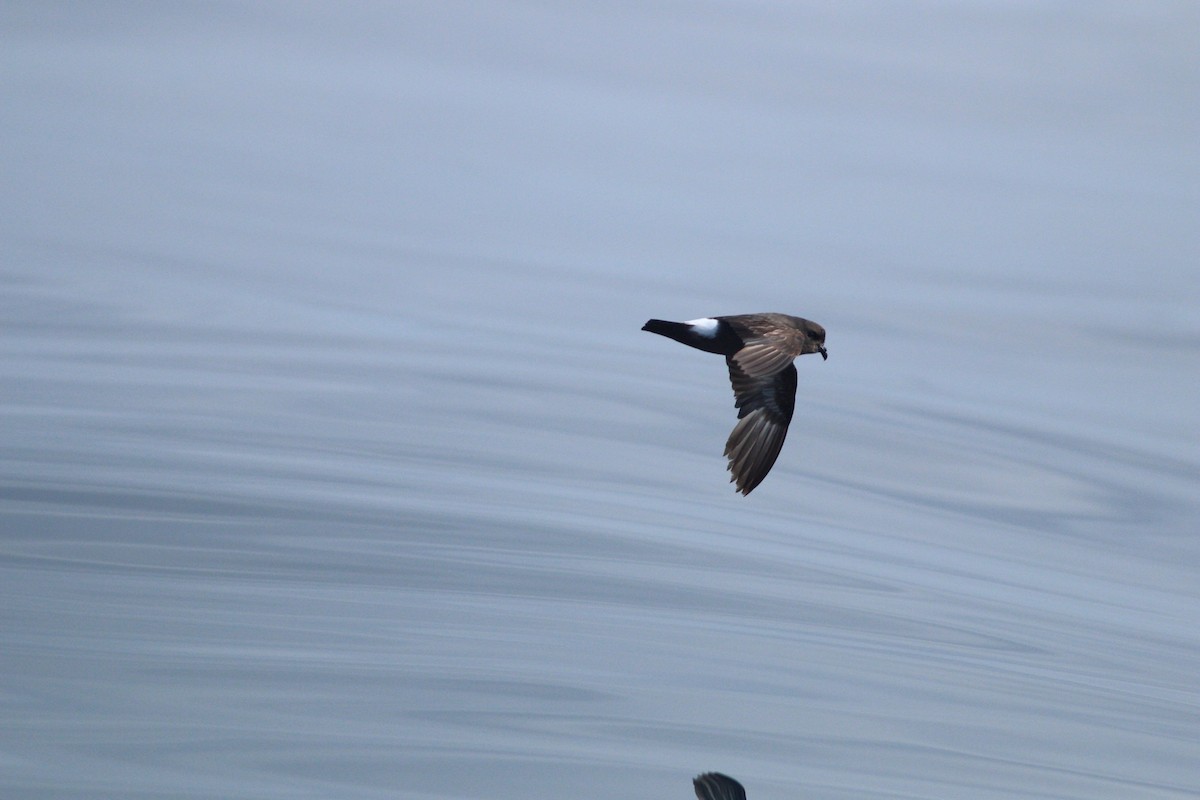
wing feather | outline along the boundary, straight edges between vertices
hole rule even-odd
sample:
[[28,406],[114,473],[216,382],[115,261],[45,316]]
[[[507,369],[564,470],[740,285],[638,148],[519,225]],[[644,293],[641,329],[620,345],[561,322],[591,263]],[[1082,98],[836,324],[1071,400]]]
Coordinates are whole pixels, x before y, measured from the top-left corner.
[[696,777],[693,782],[696,795],[699,800],[746,800],[745,788],[736,780],[720,773],[706,773]]
[[773,374],[765,376],[755,376],[744,371],[735,355],[726,358],[740,418],[726,442],[725,454],[729,461],[728,468],[739,492],[749,494],[766,476],[775,462],[784,443],[790,421],[793,415],[797,377],[796,369],[790,360],[784,368]]
[[769,377],[783,369],[796,358],[797,354],[788,350],[783,350],[778,347],[777,343],[767,340],[748,343],[731,357],[736,361],[741,371],[750,377]]

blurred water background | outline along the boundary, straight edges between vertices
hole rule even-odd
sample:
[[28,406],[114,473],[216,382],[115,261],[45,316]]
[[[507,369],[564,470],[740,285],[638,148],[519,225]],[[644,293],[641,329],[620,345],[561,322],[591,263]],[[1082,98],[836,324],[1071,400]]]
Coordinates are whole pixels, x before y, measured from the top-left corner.
[[[0,794],[5,798],[689,798],[694,773],[716,769],[742,779],[753,798],[1193,798],[1200,789],[1200,70],[1196,3],[858,2],[436,2],[6,3],[0,13],[3,156],[0,218]],[[720,450],[736,417],[722,360],[638,331],[643,321],[759,311],[804,315],[828,327],[830,359],[801,358],[797,414],[778,466],[748,499],[729,487]]]

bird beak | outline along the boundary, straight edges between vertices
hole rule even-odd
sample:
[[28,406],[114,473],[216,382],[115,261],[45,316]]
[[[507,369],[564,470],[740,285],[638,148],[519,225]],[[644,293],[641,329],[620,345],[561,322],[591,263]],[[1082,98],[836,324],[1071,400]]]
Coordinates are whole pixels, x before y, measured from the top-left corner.
[[828,355],[826,350],[823,346],[819,346],[817,351],[822,355],[823,360],[828,360]]

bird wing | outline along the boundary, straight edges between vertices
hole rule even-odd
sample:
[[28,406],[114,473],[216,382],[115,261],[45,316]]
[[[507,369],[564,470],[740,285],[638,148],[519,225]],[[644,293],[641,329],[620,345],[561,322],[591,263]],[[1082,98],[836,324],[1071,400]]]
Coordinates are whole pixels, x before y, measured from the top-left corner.
[[796,368],[789,359],[785,367],[772,374],[760,376],[747,372],[738,361],[739,353],[726,358],[740,419],[727,440],[725,454],[729,461],[728,468],[739,492],[747,495],[763,480],[774,464],[783,445],[794,410],[797,376]]
[[742,371],[752,377],[770,377],[782,370],[798,356],[805,352],[806,334],[791,325],[782,324],[777,320],[781,315],[768,314],[758,318],[753,315],[724,318],[739,335],[744,345],[733,357]]
[[734,355],[730,356],[745,375],[758,378],[771,378],[793,362],[798,353],[781,348],[781,342],[767,338],[749,341]]
[[736,780],[720,773],[706,773],[696,777],[693,781],[695,792],[698,800],[746,800],[746,795],[743,786]]

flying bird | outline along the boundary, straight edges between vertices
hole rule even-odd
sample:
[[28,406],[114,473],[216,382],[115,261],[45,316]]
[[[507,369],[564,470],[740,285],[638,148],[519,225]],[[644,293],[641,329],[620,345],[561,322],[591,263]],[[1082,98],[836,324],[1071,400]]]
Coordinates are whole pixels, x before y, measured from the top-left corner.
[[698,800],[747,800],[744,788],[737,780],[720,773],[712,772],[699,775],[693,781],[695,792]]
[[825,329],[816,322],[775,312],[695,319],[683,323],[651,319],[641,329],[662,335],[692,347],[725,356],[734,393],[739,420],[729,436],[724,451],[736,490],[747,496],[765,477],[775,462],[783,444],[794,409],[798,374],[792,361],[801,354],[818,353],[826,360]]

